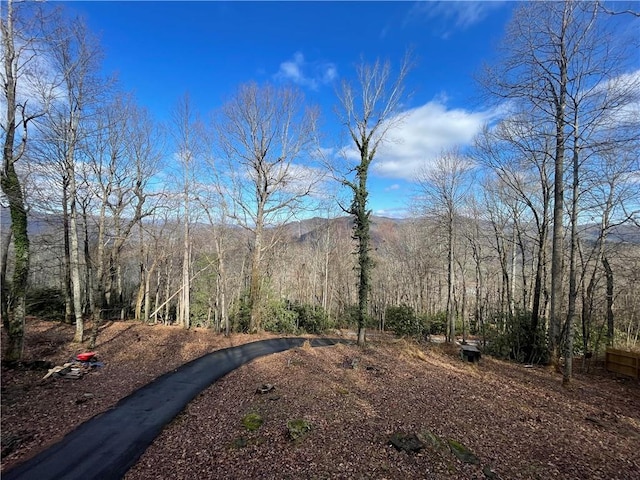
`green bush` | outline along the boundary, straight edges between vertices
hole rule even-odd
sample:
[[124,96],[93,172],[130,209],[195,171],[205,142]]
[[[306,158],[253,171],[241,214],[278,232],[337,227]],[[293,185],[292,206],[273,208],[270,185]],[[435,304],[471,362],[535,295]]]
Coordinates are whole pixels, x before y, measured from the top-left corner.
[[297,313],[298,327],[311,334],[320,334],[332,327],[327,314],[322,307],[305,304],[293,304],[292,309]]
[[541,318],[535,331],[531,324],[531,311],[519,311],[511,318],[503,318],[497,319],[497,325],[505,325],[502,331],[493,325],[488,326],[485,339],[487,343],[486,352],[491,355],[520,362],[546,364],[549,360],[549,354],[543,320]]
[[[338,317],[335,327],[339,328],[358,328],[358,313],[359,309],[358,305],[348,305],[344,310]],[[374,318],[367,314],[365,321],[365,328],[378,328],[378,322]]]
[[[302,331],[313,334],[321,334],[335,325],[329,319],[327,314],[321,306],[317,306],[290,302],[286,299],[271,299],[261,309],[261,327],[266,331],[275,333],[292,334]],[[248,293],[231,307],[230,319],[233,331],[240,332],[249,332],[251,310],[250,309]]]
[[248,292],[240,298],[238,302],[233,304],[229,315],[229,319],[231,326],[231,328],[234,332],[245,333],[249,332],[251,312],[250,309]]
[[387,328],[394,332],[395,335],[399,336],[422,337],[424,330],[424,326],[420,318],[416,316],[414,309],[412,307],[405,305],[399,306],[387,306],[385,315]]
[[26,298],[26,314],[49,320],[57,320],[64,319],[65,311],[65,304],[63,292],[59,289],[55,288],[40,288],[27,291]]
[[263,318],[262,325],[263,329],[270,332],[290,334],[298,332],[298,316],[296,311],[289,309],[289,303],[283,300],[270,301],[267,307],[266,312]]
[[421,321],[426,331],[430,335],[445,335],[447,328],[447,323],[446,312],[442,311],[431,315],[429,314],[423,314],[421,317]]
[[295,333],[302,331],[313,334],[319,334],[324,332],[332,326],[325,311],[322,307],[305,304],[293,303],[287,300],[276,300],[269,303],[263,322],[263,328],[268,331],[279,333]]

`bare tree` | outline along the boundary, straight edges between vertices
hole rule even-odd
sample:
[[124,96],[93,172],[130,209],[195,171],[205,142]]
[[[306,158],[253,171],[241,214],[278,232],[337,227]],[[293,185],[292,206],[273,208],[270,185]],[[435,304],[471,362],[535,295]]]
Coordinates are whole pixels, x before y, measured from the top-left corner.
[[370,252],[370,218],[371,212],[368,207],[368,197],[369,193],[367,183],[370,167],[380,146],[387,138],[390,130],[398,125],[404,119],[400,110],[404,95],[404,84],[411,65],[409,56],[407,54],[394,77],[390,62],[377,59],[372,65],[363,61],[356,66],[356,86],[344,81],[338,96],[340,104],[338,116],[354,143],[357,150],[357,163],[342,179],[343,185],[347,187],[353,195],[350,207],[342,209],[354,218],[354,237],[357,241],[358,277],[358,345],[363,346],[366,341],[366,322],[370,289],[371,273],[373,264]]
[[489,169],[497,176],[503,187],[509,191],[513,202],[523,203],[527,211],[526,215],[535,228],[534,250],[531,254],[534,259],[531,298],[531,303],[524,303],[531,312],[531,320],[525,342],[526,357],[529,362],[539,360],[539,355],[535,351],[535,336],[544,320],[546,272],[548,236],[550,228],[550,214],[553,180],[550,172],[553,146],[550,135],[542,135],[531,123],[531,119],[524,113],[515,113],[494,128],[487,128],[477,137],[474,152],[474,158]]
[[[15,164],[22,159],[26,152],[29,126],[32,121],[44,114],[45,106],[36,102],[29,103],[29,95],[36,93],[33,89],[39,82],[38,78],[37,59],[38,51],[42,46],[36,32],[40,31],[36,22],[30,23],[30,19],[39,19],[39,15],[33,16],[32,6],[23,4],[14,5],[13,0],[8,0],[1,10],[0,27],[2,46],[2,68],[0,78],[3,88],[3,101],[6,115],[2,118],[3,142],[3,161],[0,176],[0,184],[9,206],[11,221],[11,233],[14,244],[14,267],[11,288],[8,297],[2,299],[3,325],[7,329],[8,340],[3,357],[11,362],[22,358],[24,331],[25,309],[25,298],[30,266],[30,245],[27,226],[27,216],[22,183]],[[3,264],[3,289],[5,277],[6,260]],[[46,95],[43,99],[46,103],[48,99]]]
[[232,218],[252,234],[249,292],[250,331],[258,331],[261,327],[261,314],[262,262],[264,253],[272,248],[277,237],[268,238],[266,228],[285,224],[296,212],[305,207],[305,202],[319,178],[319,173],[309,167],[315,145],[317,110],[305,107],[301,92],[291,88],[277,88],[270,85],[259,86],[253,82],[240,86],[234,97],[223,106],[216,121],[216,131],[219,149],[223,164],[222,173],[223,188],[229,197],[228,204]]
[[191,223],[193,219],[193,191],[196,185],[196,173],[197,163],[201,155],[202,133],[202,126],[188,94],[185,94],[178,102],[173,112],[172,118],[176,155],[180,170],[181,177],[183,217],[182,281],[179,306],[178,320],[184,328],[190,328],[190,308],[192,248],[191,235]]
[[468,192],[468,177],[471,166],[469,160],[464,158],[459,152],[452,151],[444,153],[438,157],[432,167],[424,170],[418,175],[419,194],[423,199],[425,206],[425,213],[432,215],[442,223],[446,233],[447,257],[447,294],[446,311],[448,328],[446,337],[448,342],[453,342],[455,338],[455,330],[456,322],[454,304],[455,268],[456,254],[455,249],[457,229],[456,225],[461,207]]
[[621,10],[612,10],[608,8],[602,3],[600,3],[600,7],[604,13],[611,15],[629,15],[637,17],[640,17],[640,11],[633,10],[629,9]]
[[[540,136],[552,135],[554,145],[551,157],[554,164],[552,255],[549,343],[553,363],[558,367],[563,339],[567,354],[571,349],[571,337],[563,337],[563,332],[571,334],[573,330],[573,312],[563,313],[567,305],[564,292],[565,252],[564,244],[565,192],[565,159],[568,152],[572,154],[572,192],[576,192],[578,179],[576,167],[582,164],[586,138],[603,123],[594,119],[603,117],[603,110],[591,109],[594,104],[590,99],[619,73],[625,46],[614,45],[612,33],[600,28],[598,21],[599,3],[568,0],[563,2],[536,2],[524,4],[518,10],[508,28],[503,51],[504,55],[498,68],[490,72],[485,83],[485,89],[501,98],[507,98],[529,112],[532,124],[538,125]],[[576,240],[572,236],[570,252],[570,276],[575,275],[575,269],[571,270],[571,261],[576,251]],[[577,291],[575,282],[569,283],[569,303],[574,301]],[[578,206],[576,196],[572,193],[572,211],[577,211]],[[565,364],[565,381],[569,381],[570,362]],[[615,105],[615,100],[604,111],[610,116]],[[578,216],[572,216],[572,224]]]
[[217,257],[215,266],[216,274],[215,307],[216,327],[220,333],[223,329],[226,336],[231,334],[231,326],[228,311],[229,298],[228,294],[227,259],[228,255],[229,226],[226,221],[230,218],[230,208],[227,202],[228,196],[222,182],[215,154],[215,128],[206,130],[208,135],[206,142],[211,148],[205,156],[206,163],[208,167],[207,171],[208,175],[203,177],[203,182],[208,182],[207,186],[200,189],[201,193],[198,200],[208,219],[215,247],[215,253]]
[[110,310],[116,306],[120,308],[122,319],[124,302],[122,288],[121,257],[123,249],[135,226],[141,223],[153,207],[146,202],[149,195],[147,188],[155,172],[159,156],[153,125],[146,112],[135,105],[132,99],[125,96],[116,98],[102,109],[96,119],[94,140],[85,148],[93,174],[91,184],[95,192],[99,212],[97,228],[98,232],[97,251],[94,259],[87,258],[88,264],[95,264],[95,278],[91,283],[91,310],[93,314],[93,326],[90,343],[91,349],[95,344],[105,309]]
[[87,120],[94,112],[101,93],[106,89],[98,75],[102,53],[96,39],[90,34],[83,20],[75,19],[67,23],[61,23],[56,28],[50,46],[50,59],[52,68],[61,79],[61,93],[54,103],[47,119],[49,126],[50,141],[55,142],[59,145],[65,172],[64,177],[68,183],[70,255],[70,270],[73,289],[73,307],[76,324],[74,341],[81,343],[84,339],[84,321],[82,315],[82,302],[80,266],[81,265],[78,221],[79,217],[77,196],[79,191],[76,164],[81,142],[88,132],[85,128]]

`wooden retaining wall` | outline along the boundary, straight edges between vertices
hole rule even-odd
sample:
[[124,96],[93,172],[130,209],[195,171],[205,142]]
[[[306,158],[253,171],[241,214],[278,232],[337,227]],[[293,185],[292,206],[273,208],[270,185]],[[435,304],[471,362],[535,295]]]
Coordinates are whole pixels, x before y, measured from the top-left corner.
[[631,377],[640,380],[640,353],[613,349],[608,348],[606,351],[605,360],[605,366],[607,371]]

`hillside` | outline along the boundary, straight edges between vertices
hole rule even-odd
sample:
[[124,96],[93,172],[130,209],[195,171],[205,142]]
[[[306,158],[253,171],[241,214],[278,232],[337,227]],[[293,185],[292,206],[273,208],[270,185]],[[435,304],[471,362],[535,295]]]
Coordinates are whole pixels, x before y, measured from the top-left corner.
[[[327,228],[331,228],[333,232],[338,232],[345,235],[350,235],[353,224],[353,218],[346,216],[339,216],[334,218],[313,217],[308,219],[293,221],[283,226],[282,231],[286,236],[300,242],[314,242],[322,238]],[[413,221],[413,218],[395,218],[371,216],[371,235],[374,246],[379,244],[387,238],[389,231]],[[62,229],[62,219],[57,215],[33,212],[29,216],[29,235],[40,235],[52,229]],[[640,245],[640,228],[632,224],[614,225],[608,232],[608,238],[611,243],[627,243]],[[599,233],[599,226],[594,224],[586,224],[579,227],[582,237],[588,241],[595,241]],[[8,208],[0,205],[0,231],[7,232],[11,224]],[[491,234],[491,225],[483,221],[487,233]],[[199,227],[206,228],[206,225],[195,225]],[[431,219],[428,223],[432,224],[436,221]]]
[[[577,373],[571,389],[561,387],[561,377],[546,369],[529,368],[484,357],[479,364],[463,363],[455,353],[434,345],[418,345],[384,336],[373,336],[367,350],[347,345],[317,348],[300,348],[262,358],[229,374],[201,394],[162,433],[124,478],[131,479],[180,478],[423,478],[446,479],[494,478],[633,479],[640,469],[636,450],[640,437],[640,385],[630,381],[612,378],[597,371],[588,375]],[[159,375],[209,351],[261,338],[242,334],[226,338],[201,329],[185,331],[176,327],[146,326],[131,322],[116,322],[104,327],[96,350],[104,366],[77,380],[57,378],[42,379],[43,371],[2,368],[2,471],[54,442],[87,419],[114,405],[119,399]],[[70,343],[73,327],[30,319],[27,325],[27,359],[62,363],[83,348]],[[423,442],[418,453],[401,452],[389,444],[394,434],[415,435]],[[287,430],[288,420],[307,420],[311,429],[297,441],[290,440]],[[251,432],[242,423],[249,412],[261,415],[263,424]],[[451,453],[458,442],[472,452],[466,463]],[[263,384],[272,384],[276,389],[262,396],[255,391]]]

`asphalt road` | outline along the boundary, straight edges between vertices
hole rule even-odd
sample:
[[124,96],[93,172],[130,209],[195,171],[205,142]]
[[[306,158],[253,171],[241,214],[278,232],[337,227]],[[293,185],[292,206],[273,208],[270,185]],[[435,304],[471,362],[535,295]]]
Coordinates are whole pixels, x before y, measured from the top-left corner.
[[[283,351],[303,344],[305,338],[280,338],[254,342],[213,352],[190,362],[160,377],[121,400],[111,409],[88,420],[51,447],[2,475],[2,480],[55,480],[120,479],[137,460],[160,432],[192,399],[218,379],[238,367],[258,357]],[[311,346],[324,346],[337,344],[340,340],[326,339],[311,339]]]

